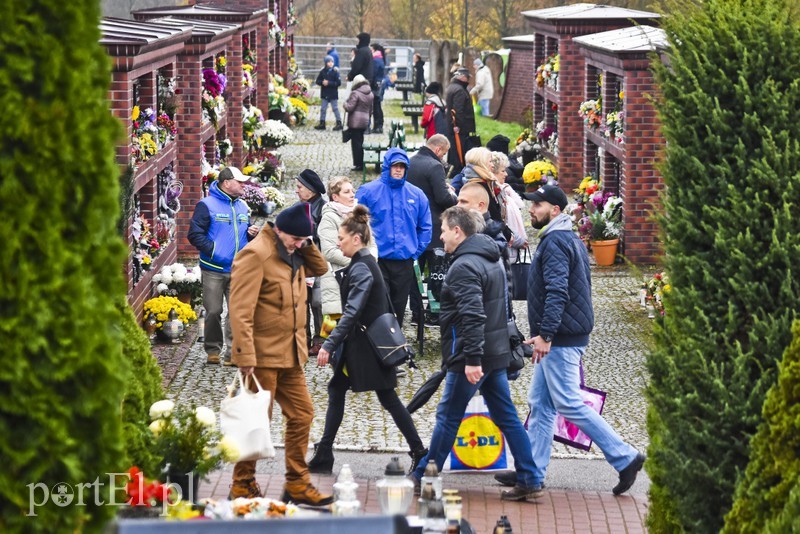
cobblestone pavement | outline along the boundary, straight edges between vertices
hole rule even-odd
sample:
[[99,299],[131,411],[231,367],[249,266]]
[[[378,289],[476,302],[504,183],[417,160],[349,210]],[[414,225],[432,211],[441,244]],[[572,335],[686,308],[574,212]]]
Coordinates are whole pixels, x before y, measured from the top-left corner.
[[[594,333],[584,361],[586,385],[607,391],[608,395],[603,415],[625,440],[644,451],[648,441],[645,424],[646,403],[642,392],[646,382],[644,358],[651,336],[651,324],[637,302],[641,274],[635,274],[626,266],[610,268],[593,268],[593,293],[596,321]],[[312,105],[307,125],[295,129],[295,142],[279,150],[287,169],[287,177],[295,176],[302,168],[313,168],[326,181],[331,176],[348,173],[352,164],[349,145],[341,143],[340,133],[331,131],[332,117],[329,112],[328,131],[313,130],[319,116],[319,107]],[[381,451],[407,450],[406,444],[387,412],[382,409],[374,393],[348,394],[347,410],[335,444],[338,449]],[[235,369],[218,366],[206,366],[202,344],[195,342],[168,389],[168,396],[179,401],[191,401],[217,409],[226,385],[233,379]],[[406,376],[399,378],[398,394],[407,402],[420,385],[439,367],[438,329],[427,329],[426,334],[426,352],[418,361],[419,369],[409,369]],[[305,369],[316,411],[310,437],[316,441],[321,436],[327,400],[326,385],[332,374],[330,368],[319,369],[312,358]],[[439,393],[413,416],[423,441],[429,442],[434,422]],[[511,385],[512,395],[522,418],[527,414],[526,398],[533,366],[527,364],[519,379]],[[602,458],[600,451],[595,447],[587,453],[555,444],[554,458]],[[273,419],[273,436],[277,443],[282,443],[282,418],[277,405]],[[514,302],[521,331],[528,333],[525,302]],[[288,179],[282,187],[291,203],[294,199],[294,180]],[[411,339],[416,337],[409,325],[405,334]],[[370,135],[367,140],[382,140],[384,136]],[[409,140],[422,139],[410,133]],[[392,116],[386,115],[387,126]]]

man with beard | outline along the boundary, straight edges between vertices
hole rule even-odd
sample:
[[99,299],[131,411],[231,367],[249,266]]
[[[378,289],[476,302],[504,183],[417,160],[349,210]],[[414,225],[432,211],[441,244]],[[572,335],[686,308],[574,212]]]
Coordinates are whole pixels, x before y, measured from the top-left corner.
[[[571,218],[563,212],[568,203],[566,195],[557,185],[544,185],[535,192],[524,194],[525,198],[533,202],[529,210],[533,228],[538,230],[539,243],[533,257],[528,284],[528,316],[532,337],[524,342],[533,346],[533,361],[540,364],[535,366],[528,399],[531,410],[528,428],[534,463],[534,484],[543,485],[551,454],[555,419],[558,412],[575,425],[598,445],[607,460],[619,473],[619,481],[612,491],[617,496],[630,489],[645,461],[645,455],[623,441],[601,416],[583,403],[580,391],[580,375],[581,359],[586,350],[594,322],[591,294],[591,277],[587,249],[573,231]],[[518,478],[511,473],[496,475],[498,481],[507,485],[515,484]]]

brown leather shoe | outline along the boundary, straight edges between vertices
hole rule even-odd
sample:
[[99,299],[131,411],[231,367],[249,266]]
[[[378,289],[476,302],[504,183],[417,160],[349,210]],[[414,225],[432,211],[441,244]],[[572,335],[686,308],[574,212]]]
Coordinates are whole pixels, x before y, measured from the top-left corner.
[[228,499],[232,500],[236,498],[259,498],[263,497],[263,493],[261,492],[260,487],[254,478],[235,481],[231,484]]
[[281,500],[285,503],[293,503],[298,505],[302,504],[312,506],[329,506],[333,501],[333,495],[322,494],[310,483],[306,485],[293,486],[285,485]]
[[215,353],[211,353],[213,354],[208,354],[207,357],[206,363],[209,364],[220,364],[220,355]]

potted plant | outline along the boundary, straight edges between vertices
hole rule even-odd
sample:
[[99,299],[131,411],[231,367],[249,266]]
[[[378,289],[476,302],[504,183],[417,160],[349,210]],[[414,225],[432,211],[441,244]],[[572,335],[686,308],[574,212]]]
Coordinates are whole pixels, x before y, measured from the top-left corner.
[[144,313],[143,320],[145,324],[152,315],[156,320],[156,332],[162,335],[161,330],[165,322],[169,321],[169,317],[170,311],[174,309],[177,314],[179,320],[185,325],[197,319],[195,312],[189,304],[182,302],[175,297],[162,295],[148,300],[144,303]]
[[189,270],[183,263],[175,263],[162,267],[160,272],[154,275],[152,281],[156,286],[156,290],[159,295],[176,297],[182,302],[192,305],[196,305],[202,302],[202,286],[201,273],[198,265]]
[[217,418],[215,413],[207,407],[180,406],[169,400],[162,400],[153,404],[150,408],[151,423],[149,427],[154,436],[155,450],[160,460],[161,472],[160,481],[176,484],[181,489],[182,497],[187,497],[191,500],[196,497],[199,480],[204,477],[211,471],[220,467],[223,462],[233,462],[238,458],[239,454],[235,443],[223,436],[217,429]]
[[621,231],[622,201],[619,197],[611,196],[606,202],[601,209],[597,209],[588,216],[588,231],[590,244],[594,253],[597,265],[606,266],[612,265],[615,259]]
[[558,170],[550,161],[546,160],[536,160],[531,162],[526,165],[523,171],[523,181],[525,185],[526,191],[533,192],[543,185],[550,184],[557,184]]

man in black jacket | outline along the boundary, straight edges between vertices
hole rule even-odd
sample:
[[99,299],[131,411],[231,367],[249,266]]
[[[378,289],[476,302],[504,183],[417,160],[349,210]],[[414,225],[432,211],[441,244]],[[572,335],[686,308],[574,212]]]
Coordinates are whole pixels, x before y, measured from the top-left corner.
[[455,205],[442,214],[442,239],[445,250],[454,256],[442,289],[440,322],[442,335],[442,358],[447,367],[444,393],[437,408],[436,421],[428,454],[411,475],[417,487],[429,459],[433,459],[440,471],[453,445],[468,403],[479,389],[484,398],[492,419],[504,434],[515,460],[517,483],[513,490],[502,494],[502,499],[521,500],[542,495],[542,486],[534,484],[534,466],[529,442],[510,396],[507,374],[510,357],[510,349],[507,325],[505,276],[500,262],[500,250],[490,237],[481,234],[484,219],[477,212]]
[[[569,422],[574,424],[600,448],[606,459],[619,472],[619,481],[612,491],[617,496],[630,489],[645,461],[645,456],[623,440],[599,414],[584,404],[580,389],[581,359],[586,350],[594,322],[591,294],[591,276],[586,248],[572,229],[571,217],[563,212],[568,203],[566,195],[557,185],[546,185],[523,196],[533,202],[530,211],[532,227],[538,230],[539,243],[532,260],[528,284],[528,315],[532,337],[524,342],[533,345],[535,366],[528,399],[531,410],[528,433],[535,463],[535,483],[543,484],[550,459],[556,415],[560,413]],[[512,482],[498,475],[500,483]]]
[[[428,139],[425,147],[421,148],[410,160],[407,176],[407,181],[420,188],[428,199],[430,205],[432,225],[432,238],[426,250],[418,259],[420,271],[424,270],[435,248],[442,248],[440,218],[443,211],[450,207],[455,205],[457,200],[453,188],[447,183],[445,166],[442,159],[450,148],[450,144],[445,135],[435,134]],[[412,322],[425,319],[420,313],[422,306],[422,299],[418,289],[413,287],[410,295],[412,315]]]
[[369,33],[364,32],[357,35],[358,42],[355,56],[351,62],[350,70],[347,75],[348,81],[353,81],[356,76],[360,74],[364,76],[369,81],[373,80],[373,61],[372,52],[369,46],[371,38]]
[[[447,88],[445,96],[446,116],[452,127],[452,134],[451,143],[453,147],[448,156],[448,161],[453,167],[451,171],[453,175],[459,173],[464,166],[464,156],[469,149],[473,147],[473,135],[476,130],[476,125],[472,100],[467,89],[469,78],[469,70],[465,68],[459,68]],[[452,116],[455,111],[455,118]]]

